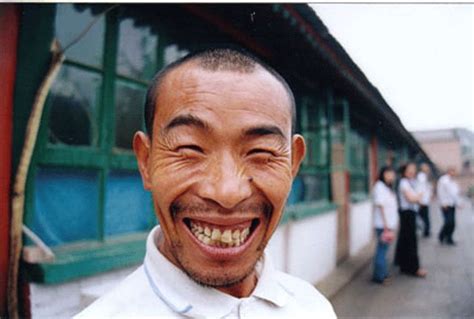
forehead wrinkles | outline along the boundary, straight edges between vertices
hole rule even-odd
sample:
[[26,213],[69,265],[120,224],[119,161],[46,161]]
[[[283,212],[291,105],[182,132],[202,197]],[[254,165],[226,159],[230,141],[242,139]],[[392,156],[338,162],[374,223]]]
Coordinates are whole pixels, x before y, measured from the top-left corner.
[[212,71],[196,66],[186,64],[169,73],[163,82],[158,96],[157,117],[162,125],[172,116],[184,110],[222,112],[244,111],[250,114],[257,112],[271,120],[276,121],[285,126],[291,127],[291,118],[290,99],[283,85],[266,70],[259,68],[250,73],[245,73],[233,71]]

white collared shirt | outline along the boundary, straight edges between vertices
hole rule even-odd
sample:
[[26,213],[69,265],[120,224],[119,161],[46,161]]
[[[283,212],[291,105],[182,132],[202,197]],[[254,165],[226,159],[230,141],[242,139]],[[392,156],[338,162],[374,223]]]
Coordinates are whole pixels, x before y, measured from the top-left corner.
[[417,179],[416,190],[422,194],[422,198],[420,200],[420,204],[423,205],[428,206],[431,199],[432,189],[432,187],[427,175],[425,172],[420,171],[417,175]]
[[142,317],[179,318],[265,318],[269,317],[286,318],[337,318],[329,301],[307,282],[274,269],[269,257],[265,253],[262,259],[257,265],[258,283],[250,297],[243,298],[236,298],[213,288],[201,286],[188,277],[185,273],[165,258],[156,247],[154,238],[160,230],[159,225],[150,232],[147,241],[146,257],[143,264],[115,288],[100,298],[77,316],[77,318]]
[[453,180],[449,174],[444,174],[439,180],[437,186],[437,195],[441,206],[456,206],[459,202],[459,188],[457,184]]
[[406,191],[414,196],[418,195],[417,194],[416,190],[415,192],[416,180],[414,179],[409,179],[404,177],[400,181],[398,189],[399,205],[400,209],[403,210],[410,210],[416,212],[418,209],[418,204],[410,202],[405,195]]
[[383,207],[383,211],[387,225],[386,226],[390,229],[396,229],[398,225],[398,208],[396,196],[393,190],[383,182],[379,179],[375,184],[373,190],[374,216],[374,227],[380,229],[384,229],[384,223],[381,212],[380,207]]

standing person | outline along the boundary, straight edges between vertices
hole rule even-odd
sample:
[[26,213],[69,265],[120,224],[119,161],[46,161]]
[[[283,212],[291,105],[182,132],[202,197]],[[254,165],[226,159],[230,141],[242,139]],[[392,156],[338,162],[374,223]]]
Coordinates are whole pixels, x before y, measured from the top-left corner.
[[457,245],[452,238],[453,233],[455,229],[455,209],[459,202],[459,188],[456,182],[452,178],[456,173],[454,168],[449,168],[446,174],[441,177],[438,182],[437,189],[437,194],[443,215],[444,219],[444,224],[442,227],[438,237],[441,244],[445,243],[445,242],[449,245]]
[[418,277],[425,277],[427,273],[426,269],[421,268],[419,263],[416,230],[416,216],[421,195],[415,191],[416,179],[415,181],[416,171],[416,165],[411,162],[401,167],[401,173],[402,177],[398,187],[400,225],[396,251],[396,262],[400,267],[400,272]]
[[374,225],[377,238],[377,245],[374,260],[373,281],[382,284],[389,284],[388,278],[389,278],[386,259],[386,253],[391,243],[395,237],[394,232],[398,225],[397,202],[396,195],[393,189],[393,185],[396,175],[392,167],[383,167],[380,171],[379,177],[373,188],[374,218]]
[[430,168],[428,164],[422,163],[420,166],[420,171],[417,175],[417,191],[422,194],[420,201],[420,206],[418,212],[422,220],[424,225],[424,229],[423,234],[425,238],[430,237],[431,233],[430,228],[429,205],[431,199],[432,193],[432,188],[431,184],[429,180],[430,172]]

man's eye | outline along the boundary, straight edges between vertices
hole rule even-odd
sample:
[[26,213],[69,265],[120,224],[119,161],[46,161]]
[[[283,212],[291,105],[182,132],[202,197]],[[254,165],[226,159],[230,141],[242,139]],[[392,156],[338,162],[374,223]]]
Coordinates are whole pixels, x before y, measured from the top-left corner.
[[248,152],[248,155],[266,155],[275,156],[275,153],[272,151],[267,149],[257,148],[255,149],[253,149]]
[[175,151],[192,151],[200,153],[204,153],[203,149],[197,145],[193,145],[192,144],[188,145],[183,145],[176,148]]

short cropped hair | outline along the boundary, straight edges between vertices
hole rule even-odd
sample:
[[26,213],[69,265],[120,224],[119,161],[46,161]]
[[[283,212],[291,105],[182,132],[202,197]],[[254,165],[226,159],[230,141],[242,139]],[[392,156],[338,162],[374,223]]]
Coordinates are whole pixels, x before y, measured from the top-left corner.
[[294,96],[291,89],[288,84],[281,75],[268,65],[255,56],[241,48],[216,48],[197,51],[185,56],[170,64],[158,72],[154,77],[147,91],[144,109],[145,129],[151,138],[153,134],[153,126],[156,110],[156,103],[158,99],[160,88],[166,77],[170,72],[189,61],[196,61],[201,68],[212,71],[231,71],[241,73],[253,73],[259,66],[275,77],[284,87],[288,95],[290,106],[292,132],[294,132],[296,124],[296,108]]

